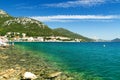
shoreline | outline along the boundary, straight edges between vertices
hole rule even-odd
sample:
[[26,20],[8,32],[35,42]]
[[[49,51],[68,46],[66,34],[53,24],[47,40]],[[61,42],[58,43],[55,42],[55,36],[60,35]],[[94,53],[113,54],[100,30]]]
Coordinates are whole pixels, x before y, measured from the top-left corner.
[[34,56],[30,54],[32,52],[27,51],[29,52],[24,52],[24,50],[22,54],[22,51],[17,49],[14,47],[15,48],[10,48],[2,50],[0,50],[0,65],[1,63],[0,68],[0,80],[19,80],[23,78],[21,77],[25,72],[29,72],[34,73],[37,77],[38,78],[34,80],[45,80],[49,79],[47,80],[54,78],[52,79],[59,80],[72,80],[72,78],[66,74],[60,71],[57,67],[51,65],[53,64],[49,63],[49,64],[41,58],[39,58],[36,56]]
[[[44,42],[42,43],[47,42],[61,42],[59,43],[64,42],[69,42],[67,43],[71,42],[69,43],[74,42],[76,41],[10,41],[5,43],[16,42]],[[83,43],[81,42],[75,42],[78,43]]]
[[[59,68],[60,66],[53,64],[55,63],[49,62],[49,60],[44,57],[44,55],[40,54],[42,55],[37,55],[37,53],[35,54],[30,50],[23,50],[22,47],[16,47],[16,45],[3,50],[0,49],[0,65],[1,63],[0,68],[0,80],[25,80],[21,78],[23,78],[23,74],[26,72],[30,72],[36,75],[37,77],[38,78],[34,80],[90,80],[88,79],[95,80],[104,80],[99,77],[94,76],[87,74],[83,72],[77,73],[78,72],[73,72],[63,71]],[[2,73],[5,73],[3,76]],[[9,72],[10,71],[12,72]],[[11,74],[8,74],[9,73]]]

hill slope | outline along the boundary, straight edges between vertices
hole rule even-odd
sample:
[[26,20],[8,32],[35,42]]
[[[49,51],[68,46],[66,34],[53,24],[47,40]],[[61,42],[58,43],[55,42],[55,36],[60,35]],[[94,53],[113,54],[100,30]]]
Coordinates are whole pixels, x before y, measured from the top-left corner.
[[81,35],[78,34],[70,31],[66,29],[62,28],[57,28],[53,30],[55,31],[62,35],[63,36],[68,37],[73,39],[78,38],[78,39],[82,39],[82,41],[92,41],[92,39],[90,39]]
[[8,32],[15,32],[26,33],[28,37],[29,36],[48,36],[53,35],[53,33],[52,29],[51,29],[46,25],[39,21],[29,18],[22,18],[12,17],[8,15],[5,11],[1,10],[0,11],[0,35],[4,35]]

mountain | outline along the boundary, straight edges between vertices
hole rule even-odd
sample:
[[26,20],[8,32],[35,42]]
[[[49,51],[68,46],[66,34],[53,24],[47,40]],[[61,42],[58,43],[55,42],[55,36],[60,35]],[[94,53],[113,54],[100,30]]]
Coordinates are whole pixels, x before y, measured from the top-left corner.
[[120,39],[118,38],[111,40],[111,42],[120,42]]
[[63,36],[68,37],[74,39],[78,38],[76,39],[82,39],[82,41],[94,41],[92,39],[85,37],[79,34],[75,33],[63,28],[55,28],[57,29],[52,29],[57,32]]
[[22,17],[24,18],[20,17],[21,18],[17,17],[13,17],[7,14],[5,11],[1,10],[0,11],[0,35],[4,36],[2,35],[4,35],[8,32],[15,32],[26,33],[28,37],[29,36],[49,36],[54,34],[53,30],[51,29],[46,25],[39,21],[29,18]]
[[56,29],[52,29],[48,27],[48,26],[41,22],[30,18],[22,17],[13,17],[9,15],[9,14],[2,10],[0,10],[0,35],[3,36],[8,32],[13,32],[26,33],[27,36],[31,36],[35,37],[40,36],[46,37],[47,36],[54,36],[52,35],[56,36],[60,36],[72,38],[75,39],[73,38],[78,38],[83,40],[84,41],[91,41],[91,39],[84,37],[80,35],[67,30],[62,28]]

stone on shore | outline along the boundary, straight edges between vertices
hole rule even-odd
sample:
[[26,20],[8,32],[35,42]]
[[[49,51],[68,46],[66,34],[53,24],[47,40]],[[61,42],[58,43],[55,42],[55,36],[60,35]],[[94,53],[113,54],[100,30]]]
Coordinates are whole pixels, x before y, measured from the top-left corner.
[[32,80],[37,78],[38,77],[34,74],[30,72],[25,72],[23,76],[23,79],[32,79]]
[[1,79],[8,79],[15,74],[15,70],[13,69],[8,69],[8,70],[1,72],[0,71],[0,75]]
[[2,54],[0,56],[1,59],[8,59],[9,57],[9,56]]

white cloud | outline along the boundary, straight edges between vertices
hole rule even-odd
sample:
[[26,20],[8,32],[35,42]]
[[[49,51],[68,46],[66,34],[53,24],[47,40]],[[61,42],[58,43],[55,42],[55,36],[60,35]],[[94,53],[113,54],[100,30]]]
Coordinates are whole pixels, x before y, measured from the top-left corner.
[[36,6],[20,6],[22,7],[17,7],[17,9],[34,9],[38,7]]
[[21,4],[17,4],[15,5],[16,9],[34,9],[40,7],[37,5],[32,5],[32,6],[26,3],[19,3]]
[[120,0],[73,0],[75,1],[70,1],[57,3],[47,4],[43,4],[43,6],[50,7],[60,7],[64,8],[75,7],[80,7],[81,6],[86,7],[90,6],[88,7],[102,4],[109,3],[120,3]]
[[45,4],[39,4],[38,2],[38,5],[30,5],[27,3],[21,3],[14,6],[18,9],[32,9],[44,7],[58,7],[61,8],[59,7],[65,8],[74,7],[78,7],[82,6],[83,7],[87,7],[94,6],[107,3],[120,3],[120,0],[73,0],[75,1],[71,0],[73,1],[70,0],[69,1],[57,3],[53,3],[49,4],[51,3]]
[[90,21],[95,20],[111,20],[116,19],[119,17],[115,15],[106,15],[108,16],[101,15],[55,15],[53,16],[35,16],[29,17],[40,21],[47,22],[56,22],[54,21],[59,22],[66,22],[70,21],[83,20],[92,20]]
[[58,3],[49,4],[45,4],[42,6],[53,7],[61,7],[66,8],[71,7],[84,6],[92,6],[104,3],[106,0],[74,0],[76,1],[71,1]]
[[120,0],[112,0],[109,2],[114,3],[120,3]]

